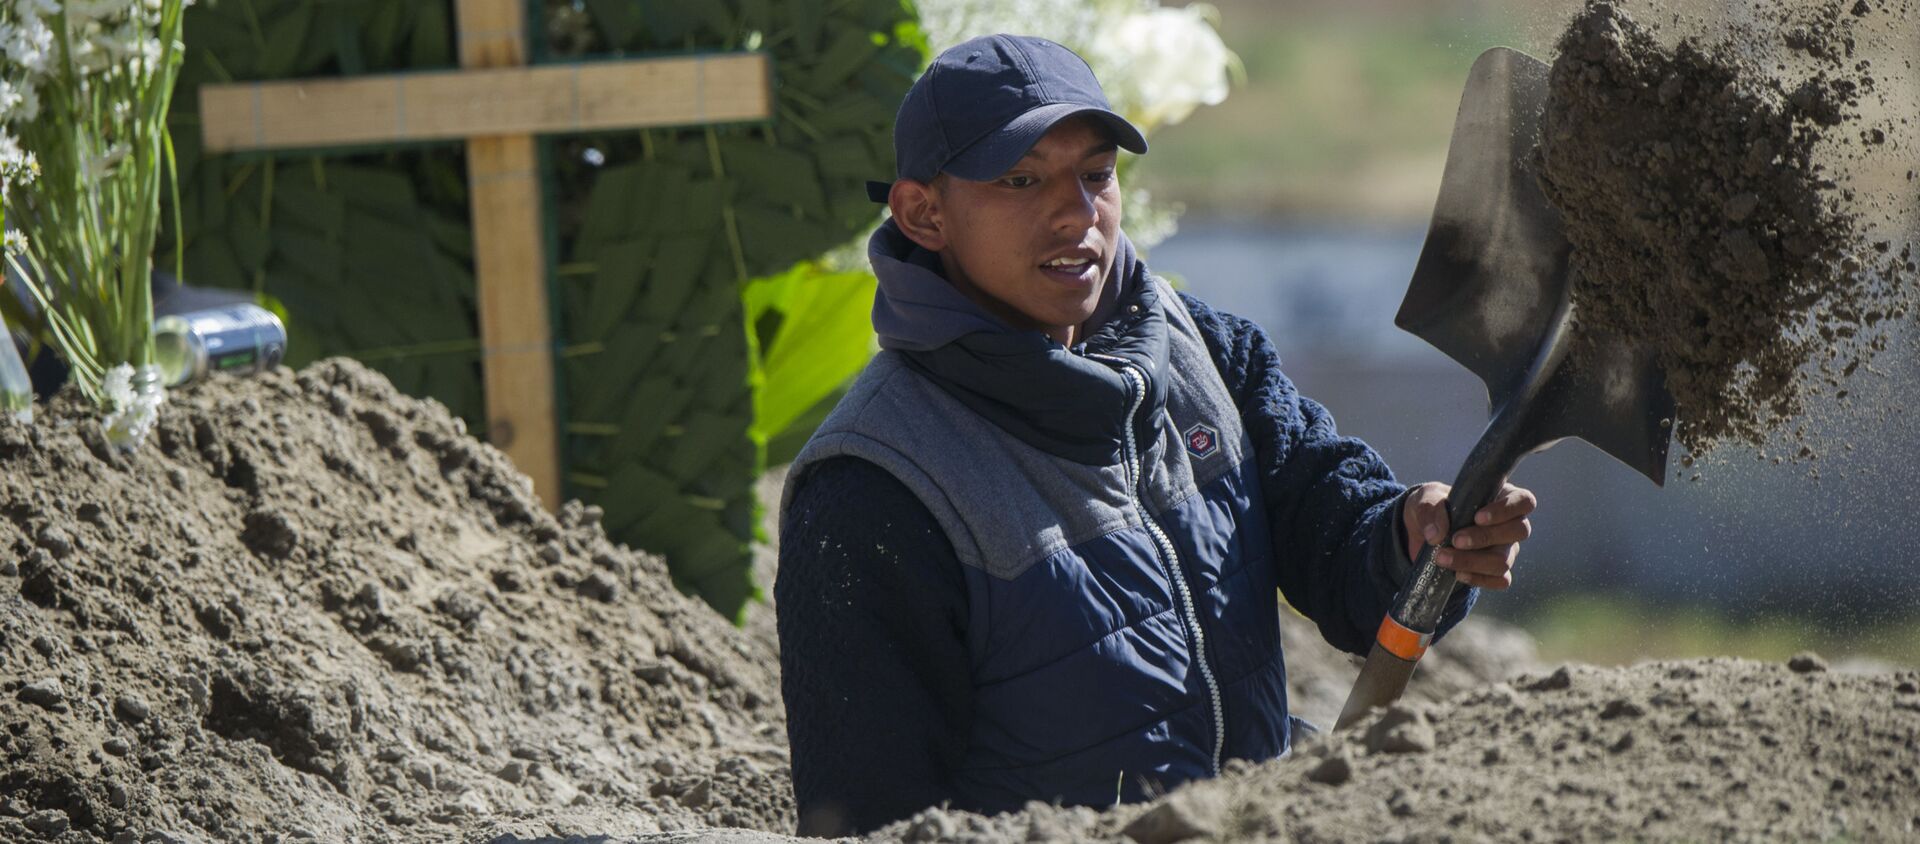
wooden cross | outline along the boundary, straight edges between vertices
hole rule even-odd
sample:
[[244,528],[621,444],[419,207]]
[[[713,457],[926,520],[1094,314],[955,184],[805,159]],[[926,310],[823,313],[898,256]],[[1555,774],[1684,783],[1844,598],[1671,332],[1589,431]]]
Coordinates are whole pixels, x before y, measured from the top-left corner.
[[528,67],[524,0],[455,0],[461,70],[203,86],[200,95],[200,115],[206,151],[286,150],[403,141],[466,140],[488,436],[533,480],[537,493],[550,508],[559,504],[560,476],[542,208],[535,135],[767,119],[772,111],[771,72],[765,53],[741,53]]

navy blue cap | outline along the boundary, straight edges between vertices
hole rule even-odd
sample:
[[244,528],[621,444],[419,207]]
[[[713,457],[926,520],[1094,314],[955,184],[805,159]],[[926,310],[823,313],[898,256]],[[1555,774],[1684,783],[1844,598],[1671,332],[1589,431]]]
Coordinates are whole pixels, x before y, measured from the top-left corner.
[[[1090,67],[1079,56],[1060,44],[1036,37],[999,34],[971,39],[941,53],[908,91],[895,120],[897,178],[930,181],[942,171],[973,182],[994,179],[1013,166],[1058,122],[1079,115],[1092,115],[1110,128],[1119,147],[1139,155],[1148,149],[1140,131],[1112,109]],[[891,183],[867,182],[869,198],[885,204]]]

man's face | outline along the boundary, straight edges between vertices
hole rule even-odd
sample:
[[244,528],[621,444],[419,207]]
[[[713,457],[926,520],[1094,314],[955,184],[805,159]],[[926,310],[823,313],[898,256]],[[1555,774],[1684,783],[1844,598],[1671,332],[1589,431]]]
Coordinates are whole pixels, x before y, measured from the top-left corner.
[[917,242],[941,255],[949,282],[1016,328],[1043,331],[1063,343],[1077,342],[1079,328],[1092,315],[1112,269],[1120,231],[1122,204],[1115,169],[1118,149],[1100,123],[1083,116],[1057,124],[1015,165],[992,181],[975,182],[945,175],[927,190],[925,204],[906,211],[894,205],[903,230]]

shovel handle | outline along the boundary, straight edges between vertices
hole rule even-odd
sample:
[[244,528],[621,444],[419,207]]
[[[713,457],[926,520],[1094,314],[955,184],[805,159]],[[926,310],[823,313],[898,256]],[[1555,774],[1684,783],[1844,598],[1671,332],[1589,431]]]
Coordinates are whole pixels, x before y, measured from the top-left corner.
[[[1428,544],[1421,549],[1413,577],[1403,586],[1376,633],[1376,641],[1336,724],[1336,731],[1354,724],[1372,707],[1388,705],[1401,695],[1431,641],[1458,582],[1456,575],[1433,562],[1440,546]],[[1457,477],[1448,499],[1449,535],[1472,524],[1474,514],[1493,499],[1520,458],[1496,438],[1484,437]]]

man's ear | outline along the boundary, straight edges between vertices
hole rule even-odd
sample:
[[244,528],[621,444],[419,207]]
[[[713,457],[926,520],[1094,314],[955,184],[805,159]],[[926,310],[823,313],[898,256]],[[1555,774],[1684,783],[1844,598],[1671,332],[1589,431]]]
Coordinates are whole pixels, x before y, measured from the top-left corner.
[[909,239],[928,251],[939,252],[946,248],[946,239],[943,232],[938,190],[929,183],[904,178],[894,181],[888,196],[888,204],[896,224]]

